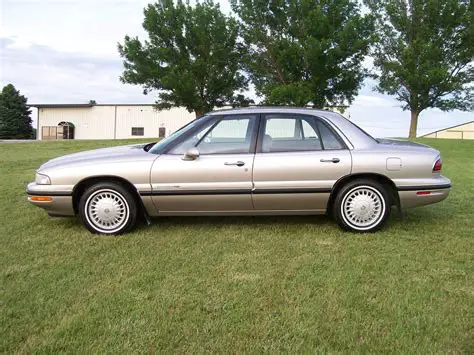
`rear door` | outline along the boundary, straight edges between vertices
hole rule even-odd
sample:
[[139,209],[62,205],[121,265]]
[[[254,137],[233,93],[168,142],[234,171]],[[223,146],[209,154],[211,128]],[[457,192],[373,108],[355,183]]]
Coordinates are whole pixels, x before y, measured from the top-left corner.
[[253,197],[254,208],[258,212],[274,212],[316,213],[325,211],[331,190],[337,180],[351,172],[351,155],[344,143],[328,124],[315,116],[292,114],[267,114],[262,116],[262,121],[254,164],[253,175],[254,190]]

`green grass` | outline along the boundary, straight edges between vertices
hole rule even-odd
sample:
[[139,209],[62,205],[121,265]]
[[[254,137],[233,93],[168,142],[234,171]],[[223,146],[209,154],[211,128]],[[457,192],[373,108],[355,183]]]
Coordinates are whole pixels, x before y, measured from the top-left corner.
[[66,153],[123,143],[118,141],[92,142],[43,142],[24,144],[0,144],[0,353],[105,352],[286,352],[315,350],[333,352],[474,353],[474,141],[421,140],[441,150],[444,160],[444,173],[452,179],[454,187],[448,199],[442,203],[407,211],[403,220],[393,216],[384,230],[375,234],[343,233],[334,222],[324,217],[164,218],[122,237],[100,237],[88,233],[76,219],[49,218],[42,210],[28,204],[24,192],[25,183],[33,179],[35,169],[46,160]]

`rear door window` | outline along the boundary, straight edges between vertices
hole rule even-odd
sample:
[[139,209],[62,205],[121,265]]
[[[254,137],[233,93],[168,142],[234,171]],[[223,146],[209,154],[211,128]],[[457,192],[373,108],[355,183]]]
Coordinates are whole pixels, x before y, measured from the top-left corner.
[[325,123],[321,122],[318,118],[312,116],[286,115],[270,114],[265,116],[264,122],[265,128],[262,143],[262,152],[281,152],[304,151],[317,151],[324,150],[345,149],[340,140]]

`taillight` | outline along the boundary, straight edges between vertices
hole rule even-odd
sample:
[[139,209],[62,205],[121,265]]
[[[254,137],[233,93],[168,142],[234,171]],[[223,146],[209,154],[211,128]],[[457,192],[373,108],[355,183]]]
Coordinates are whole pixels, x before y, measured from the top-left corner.
[[440,172],[442,168],[442,161],[440,157],[434,164],[433,168],[433,172]]

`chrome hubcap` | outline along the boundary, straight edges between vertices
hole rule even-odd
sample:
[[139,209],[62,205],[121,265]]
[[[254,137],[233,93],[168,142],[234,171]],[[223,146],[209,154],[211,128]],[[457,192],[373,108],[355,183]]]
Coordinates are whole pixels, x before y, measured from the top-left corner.
[[363,186],[361,187],[357,187],[351,190],[345,197],[342,204],[342,215],[346,222],[355,228],[362,230],[371,228],[382,219],[385,211],[385,203],[379,191],[369,186]]
[[128,219],[129,211],[128,205],[124,197],[119,193],[113,190],[101,190],[97,191],[89,197],[86,203],[86,207],[87,211],[86,215],[89,222],[98,230],[105,233],[112,233],[117,231],[125,224]]

